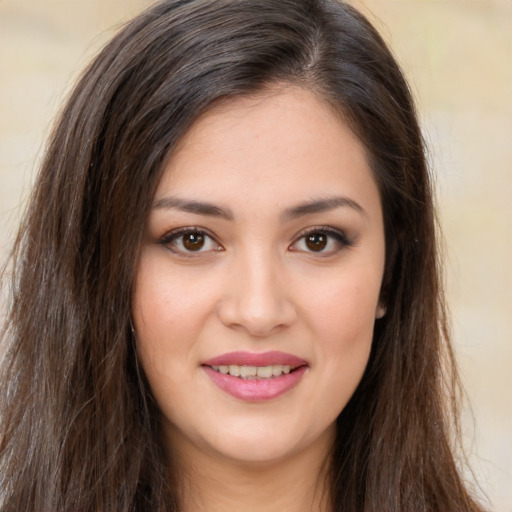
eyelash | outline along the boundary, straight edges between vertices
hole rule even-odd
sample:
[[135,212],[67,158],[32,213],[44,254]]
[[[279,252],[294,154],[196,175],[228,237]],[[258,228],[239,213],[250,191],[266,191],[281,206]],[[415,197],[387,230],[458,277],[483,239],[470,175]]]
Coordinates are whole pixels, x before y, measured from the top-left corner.
[[195,256],[208,251],[201,250],[195,251],[183,249],[178,249],[174,244],[182,238],[182,245],[184,235],[192,235],[201,236],[212,241],[217,247],[214,251],[222,251],[223,249],[222,245],[205,229],[193,227],[182,227],[174,230],[166,234],[159,240],[159,244],[166,247],[174,253],[186,257],[195,257]]
[[303,241],[305,244],[307,236],[316,235],[325,235],[328,239],[327,244],[329,243],[329,239],[333,239],[337,245],[336,249],[332,249],[327,251],[323,249],[319,251],[307,250],[303,251],[309,254],[316,254],[320,256],[331,256],[346,248],[353,246],[353,242],[349,239],[343,231],[327,226],[315,226],[317,227],[312,227],[300,232],[295,242],[290,247],[296,246],[299,242]]
[[[352,242],[343,231],[327,226],[318,226],[309,228],[299,233],[295,240],[289,247],[294,252],[302,252],[310,254],[316,254],[320,256],[330,256],[348,247],[354,246]],[[196,251],[176,247],[176,243],[181,239],[182,245],[184,235],[194,235],[203,237],[216,245],[215,252],[219,252],[225,250],[213,235],[203,228],[191,227],[182,227],[174,230],[164,235],[158,242],[158,244],[166,247],[175,254],[186,257],[196,257],[201,254],[206,252],[210,252],[212,249],[203,250],[203,245]],[[323,235],[327,237],[327,245],[333,238],[338,247],[331,249],[327,251],[323,247],[320,251],[293,248],[301,242],[307,243],[306,238],[313,235]]]

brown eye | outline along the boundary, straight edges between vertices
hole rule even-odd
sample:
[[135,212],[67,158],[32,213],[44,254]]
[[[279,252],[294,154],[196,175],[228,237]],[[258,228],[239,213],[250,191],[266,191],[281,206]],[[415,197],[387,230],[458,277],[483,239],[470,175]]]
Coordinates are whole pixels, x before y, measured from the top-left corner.
[[203,234],[195,232],[192,232],[182,235],[183,241],[183,245],[187,250],[192,251],[200,251],[203,247],[205,242],[205,238]]
[[305,243],[308,248],[312,251],[316,252],[323,251],[326,247],[328,242],[328,238],[326,234],[319,232],[315,233],[311,233],[305,237]]
[[325,227],[311,228],[303,232],[289,248],[292,252],[298,252],[309,253],[310,255],[315,254],[319,257],[326,257],[335,255],[347,248],[352,246],[352,242],[347,237],[343,231],[326,225]]
[[164,246],[171,250],[175,254],[183,256],[198,256],[216,251],[222,251],[223,247],[211,236],[206,232],[192,227],[190,228],[180,228],[169,233],[160,239],[159,244]]

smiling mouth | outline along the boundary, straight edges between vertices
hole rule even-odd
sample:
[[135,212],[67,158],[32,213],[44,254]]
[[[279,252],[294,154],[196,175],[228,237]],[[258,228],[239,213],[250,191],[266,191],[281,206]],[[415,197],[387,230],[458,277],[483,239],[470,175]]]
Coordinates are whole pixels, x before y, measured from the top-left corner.
[[244,380],[256,380],[277,378],[283,375],[287,375],[296,370],[297,368],[290,365],[278,365],[259,366],[237,365],[212,365],[210,366],[214,371],[225,375],[229,375]]
[[239,400],[247,402],[264,402],[278,397],[285,394],[299,384],[309,367],[309,363],[305,360],[292,354],[276,351],[271,351],[260,353],[253,353],[246,351],[237,351],[223,354],[203,362],[202,367],[213,382],[217,386],[224,392]]

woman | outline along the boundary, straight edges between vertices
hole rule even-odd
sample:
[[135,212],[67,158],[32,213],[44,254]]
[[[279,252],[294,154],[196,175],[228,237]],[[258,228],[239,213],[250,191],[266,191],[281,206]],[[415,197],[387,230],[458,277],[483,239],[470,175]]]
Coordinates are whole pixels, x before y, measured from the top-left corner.
[[447,333],[436,248],[435,220],[423,145],[409,91],[397,65],[379,35],[354,8],[329,0],[196,1],[160,2],[127,25],[90,65],[72,94],[54,130],[14,254],[13,301],[4,336],[7,350],[2,377],[0,467],[2,511],[215,510],[413,511],[481,511],[464,487],[453,451],[452,434],[457,433],[457,380]]

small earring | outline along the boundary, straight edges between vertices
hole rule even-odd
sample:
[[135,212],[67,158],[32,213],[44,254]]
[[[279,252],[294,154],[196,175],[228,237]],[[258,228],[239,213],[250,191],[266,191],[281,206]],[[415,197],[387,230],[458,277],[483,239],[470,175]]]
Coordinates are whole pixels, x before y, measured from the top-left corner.
[[386,315],[387,311],[387,310],[386,306],[382,305],[379,305],[379,306],[376,313],[376,319],[380,319],[384,317]]

